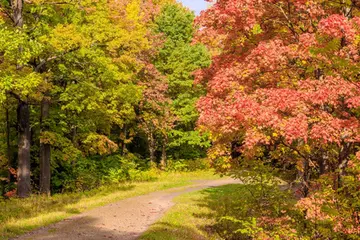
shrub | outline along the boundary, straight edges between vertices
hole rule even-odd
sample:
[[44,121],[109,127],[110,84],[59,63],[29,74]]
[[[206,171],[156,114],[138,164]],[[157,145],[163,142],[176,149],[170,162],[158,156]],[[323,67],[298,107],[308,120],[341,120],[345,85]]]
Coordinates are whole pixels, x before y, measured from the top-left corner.
[[184,160],[183,159],[179,160],[169,160],[167,164],[167,166],[165,170],[169,172],[187,172],[201,170],[205,170],[210,169],[210,164],[208,160],[206,159],[185,160]]
[[76,192],[85,191],[96,188],[104,184],[121,183],[127,181],[151,181],[156,179],[159,173],[151,168],[146,164],[143,163],[146,162],[132,154],[130,154],[123,156],[116,154],[105,157],[80,158],[73,162],[63,162],[57,166],[53,171],[52,182],[53,192]]

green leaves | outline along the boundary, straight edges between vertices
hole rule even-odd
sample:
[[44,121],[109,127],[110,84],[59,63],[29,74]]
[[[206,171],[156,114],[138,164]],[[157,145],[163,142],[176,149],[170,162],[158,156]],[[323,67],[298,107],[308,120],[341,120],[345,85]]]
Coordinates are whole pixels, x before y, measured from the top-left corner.
[[204,91],[200,86],[194,86],[194,82],[193,71],[206,67],[210,65],[210,55],[205,47],[200,44],[191,44],[195,30],[193,24],[194,17],[193,13],[178,4],[167,4],[162,8],[161,13],[155,20],[155,31],[163,35],[165,42],[155,59],[155,66],[168,79],[168,87],[167,94],[172,101],[171,108],[171,112],[176,115],[176,121],[173,129],[167,133],[169,136],[169,148],[174,158],[196,158],[204,156],[204,151],[209,145],[206,135],[200,135],[198,131],[194,131],[195,123],[197,121],[198,115],[195,106],[197,100]]
[[5,27],[3,23],[0,27],[0,52],[3,53],[4,60],[15,65],[26,65],[31,59],[40,55],[43,49],[43,45],[37,41],[31,38],[27,35],[25,31],[18,29],[11,29],[6,26]]
[[193,21],[195,17],[193,13],[185,8],[178,4],[168,4],[163,7],[160,15],[156,18],[155,22],[156,26],[155,30],[160,33],[164,34],[168,41],[174,43],[179,42],[186,43],[190,43],[194,34]]

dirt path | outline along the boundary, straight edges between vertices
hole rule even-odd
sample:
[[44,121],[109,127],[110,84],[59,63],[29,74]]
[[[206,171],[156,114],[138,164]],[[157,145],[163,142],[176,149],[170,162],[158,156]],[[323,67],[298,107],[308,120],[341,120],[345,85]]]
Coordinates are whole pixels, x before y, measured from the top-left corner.
[[239,181],[228,179],[223,179],[219,180],[198,181],[193,185],[186,188],[169,189],[165,191],[157,192],[124,200],[98,208],[92,210],[75,216],[58,223],[34,231],[15,239],[24,239],[45,240],[49,239],[64,240],[96,240],[107,239],[130,240],[137,239],[149,226],[157,221],[168,209],[174,205],[173,198],[184,193],[201,190],[202,189],[229,184],[239,183]]

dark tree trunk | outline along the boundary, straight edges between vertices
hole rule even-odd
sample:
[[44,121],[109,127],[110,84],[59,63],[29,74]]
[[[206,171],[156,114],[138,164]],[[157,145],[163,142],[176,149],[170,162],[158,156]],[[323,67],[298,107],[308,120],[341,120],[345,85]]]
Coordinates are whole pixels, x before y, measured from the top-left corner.
[[237,141],[232,141],[231,144],[231,159],[236,159],[240,157],[241,155],[241,151],[240,153],[239,149],[242,145],[243,144]]
[[[51,147],[50,144],[40,142],[40,193],[43,194],[50,196],[51,193],[50,190],[51,168],[50,167]],[[45,131],[49,130],[48,124],[47,124],[46,120],[48,119],[49,113],[49,109],[50,105],[49,100],[45,99],[42,101],[41,108],[41,115],[40,119],[41,131]]]
[[13,176],[10,170],[13,167],[12,154],[10,140],[10,123],[9,114],[9,110],[7,107],[6,112],[6,139],[7,149],[8,167],[8,181],[11,182],[14,180],[12,176]]
[[[27,197],[31,194],[30,173],[30,139],[31,136],[30,131],[30,116],[29,105],[25,101],[19,100],[17,112],[18,122],[18,133],[19,137],[18,146],[18,160],[17,181],[18,179],[17,188],[17,193],[19,197]],[[13,11],[13,18],[15,26],[19,28],[23,28],[23,0],[11,0],[11,4]],[[22,66],[18,64],[17,69],[21,71]],[[18,51],[20,52],[22,51],[21,46]]]
[[309,182],[310,178],[309,173],[309,160],[305,159],[303,161],[302,181],[302,187],[303,197],[307,197],[309,193]]
[[30,128],[30,114],[29,107],[28,103],[19,100],[18,111],[17,109],[18,123],[18,132],[19,136],[18,147],[18,159],[17,182],[18,180],[17,187],[17,192],[18,196],[22,198],[27,197],[31,194],[30,173],[30,143],[31,139]]

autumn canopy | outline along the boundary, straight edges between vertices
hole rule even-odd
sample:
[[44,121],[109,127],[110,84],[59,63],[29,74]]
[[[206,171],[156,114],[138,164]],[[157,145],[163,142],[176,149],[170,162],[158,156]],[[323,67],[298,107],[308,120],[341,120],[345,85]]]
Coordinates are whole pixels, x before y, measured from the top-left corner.
[[[291,0],[285,1],[265,0],[218,0],[211,8],[203,12],[195,22],[200,28],[196,39],[206,44],[214,55],[211,67],[197,72],[197,82],[206,85],[207,95],[201,98],[197,105],[200,112],[199,124],[201,129],[210,130],[214,145],[210,152],[216,165],[223,171],[238,163],[233,156],[239,156],[243,159],[240,164],[254,159],[266,159],[284,167],[295,166],[299,170],[298,179],[303,185],[299,194],[305,198],[315,191],[316,181],[320,178],[324,180],[323,188],[341,189],[338,194],[349,194],[354,198],[352,203],[347,202],[349,208],[354,207],[358,204],[359,172],[351,178],[345,176],[359,168],[360,155],[358,149],[360,138],[360,85],[359,81],[360,65],[359,47],[360,41],[360,4],[356,1]],[[335,219],[345,221],[336,227],[336,231],[359,233],[360,229],[353,217],[355,226],[343,227],[348,220],[343,216]]]

